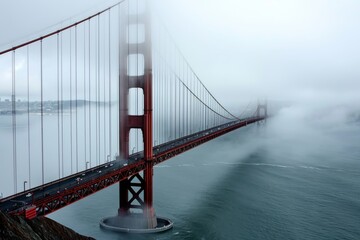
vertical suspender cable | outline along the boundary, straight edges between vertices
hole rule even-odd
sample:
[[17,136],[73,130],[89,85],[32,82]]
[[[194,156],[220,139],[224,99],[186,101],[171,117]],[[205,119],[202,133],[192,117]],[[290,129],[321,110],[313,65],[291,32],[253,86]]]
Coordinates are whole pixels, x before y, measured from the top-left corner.
[[[204,111],[203,115],[204,113],[204,129],[207,129],[206,122],[207,121],[206,116],[207,118],[206,113],[206,108],[207,110],[206,105],[204,105],[203,113]],[[206,92],[204,87],[203,93],[204,103],[206,103]]]
[[162,116],[162,105],[163,99],[161,93],[162,95],[161,73],[162,69],[161,54],[162,54],[161,49],[162,51],[161,44],[161,29],[159,29],[159,40],[158,38],[159,43],[158,62],[158,79],[157,79],[159,87],[158,96],[159,101],[158,106],[158,140],[160,145],[161,143],[161,134]]
[[[169,106],[170,110],[169,123],[169,141],[172,140],[172,129],[173,109],[172,96],[173,98],[172,90],[173,88],[172,83],[173,85],[172,76],[172,69],[170,69],[169,72],[169,91],[170,97],[169,95],[170,101]],[[171,54],[171,44],[169,47],[169,53],[170,51],[169,57],[170,67],[172,67]]]
[[97,53],[97,70],[98,68],[97,75],[97,123],[97,143],[98,155],[97,153],[98,166],[100,163],[100,159],[102,147],[101,144],[100,124],[101,114],[101,83],[100,85],[101,79],[101,44],[100,40],[101,40],[100,36],[101,34],[100,25],[101,25],[100,21],[101,15],[98,15],[98,29],[97,34],[98,32]]
[[[201,104],[201,130],[204,130],[205,129],[204,124],[205,120],[204,109],[205,105],[203,104]],[[203,93],[204,95],[204,88],[201,88],[201,93],[200,93],[202,101],[204,102]]]
[[111,159],[112,153],[112,136],[111,131],[112,123],[111,119],[112,115],[112,107],[111,88],[111,10],[109,10],[109,27],[108,46],[108,58],[109,56],[108,63],[108,68],[109,74],[108,72],[109,82],[108,88],[109,101],[108,105],[109,109],[109,120],[108,118],[109,124],[109,150],[110,160],[113,160]]
[[[167,99],[166,96],[166,41],[165,36],[163,36],[164,40],[163,47],[164,50],[163,55],[163,59],[162,64],[163,62],[162,79],[162,95],[161,95],[163,99]],[[162,109],[163,107],[162,114],[162,135],[161,133],[162,139],[162,143],[166,142],[166,133],[165,135],[166,130],[165,125],[167,120],[166,116],[167,110],[167,106],[166,102],[168,101],[162,101]]]
[[164,59],[165,69],[164,68],[165,74],[165,87],[164,85],[165,90],[165,94],[164,96],[166,100],[165,103],[165,115],[164,122],[165,120],[164,129],[164,142],[167,142],[168,140],[168,132],[169,112],[169,108],[168,106],[169,102],[168,79],[168,71],[167,60],[168,62],[167,55],[167,44],[166,37],[164,37],[165,39],[165,45],[164,47],[165,51],[165,55]]
[[[158,88],[157,103],[158,108],[157,131],[157,138],[158,144],[161,144],[161,124],[162,114],[161,116],[163,109],[161,108],[162,106],[161,95],[162,75],[162,65],[161,56],[162,52],[159,52],[158,57],[158,80]],[[161,46],[161,33],[159,29],[159,46]]]
[[29,67],[30,69],[29,56],[29,46],[27,46],[27,127],[28,153],[28,172],[29,180],[28,178],[29,188],[31,188],[31,157],[30,140],[30,74],[29,74],[30,72]]
[[43,122],[44,124],[43,117],[43,43],[41,39],[40,42],[40,69],[41,93],[41,105],[40,103],[41,109],[41,149],[42,175],[42,184],[46,183],[45,182],[45,178],[44,163],[44,129]]
[[[196,132],[197,130],[197,125],[196,127],[199,117],[199,116],[200,115],[196,114],[195,115],[193,118],[193,131]],[[193,92],[196,93],[197,85],[197,80],[195,76],[193,76]],[[194,111],[193,109],[194,113],[198,113],[197,112],[198,100],[194,94]]]
[[187,111],[188,107],[188,99],[187,101],[188,93],[187,85],[188,83],[186,67],[186,62],[184,62],[183,68],[184,74],[183,78],[184,78],[184,110],[184,136],[187,135],[187,123],[188,125],[187,119],[188,115]]
[[86,25],[84,22],[83,44],[83,81],[84,105],[83,104],[84,112],[84,153],[84,162],[85,168],[86,170],[87,154],[87,146],[86,144],[87,140],[87,136],[86,129],[87,131],[86,110],[86,104],[88,104],[87,100],[86,99]]
[[[208,126],[208,108],[205,106],[205,129],[206,129],[210,128]],[[206,105],[208,104],[207,101],[207,95],[205,89],[204,91],[204,101],[206,104]]]
[[[199,130],[202,131],[203,129],[203,116],[202,111],[203,107],[203,103],[200,101],[199,103]],[[202,92],[203,88],[201,86],[200,89],[198,93],[199,95],[200,100],[201,100],[202,100],[202,94],[203,90]]]
[[70,159],[71,165],[70,169],[71,175],[73,172],[73,129],[72,110],[72,72],[72,29],[70,29],[70,58],[69,62],[70,66],[70,74],[69,72],[70,79],[69,77],[70,85]]
[[168,53],[167,48],[167,39],[165,33],[164,36],[164,52],[165,50],[164,57],[164,81],[164,97],[166,100],[164,104],[165,104],[164,119],[164,142],[167,142],[168,140],[168,125],[169,117],[168,112],[169,114],[169,107],[168,105],[169,103],[168,79],[168,69],[169,69],[168,65],[168,61],[167,57]]
[[[162,78],[163,62],[161,61],[162,49],[160,46],[159,51],[159,74],[158,78],[159,86],[159,120],[158,124],[159,126],[159,144],[163,143],[162,142],[161,136],[162,132],[162,127],[163,115],[162,117],[163,110],[162,105],[163,107],[163,94],[162,96],[163,91]],[[159,31],[159,44],[161,47],[162,42],[161,41],[161,28]]]
[[168,68],[167,73],[167,83],[168,89],[167,88],[168,98],[168,102],[167,100],[168,108],[168,120],[167,118],[168,124],[167,137],[167,141],[170,141],[171,125],[171,70],[172,72],[171,65],[171,58],[170,60],[171,50],[170,41],[167,36],[167,54],[168,52],[167,64]]
[[[196,114],[194,106],[194,104],[196,101],[196,100],[195,96],[192,97],[192,101],[191,106],[192,106],[191,113],[192,111],[191,123],[192,121],[191,128],[191,132],[194,133],[194,125]],[[194,90],[194,76],[192,73],[191,82],[191,88],[193,92]]]
[[61,102],[60,100],[61,104],[61,163],[62,173],[62,177],[64,177],[64,139],[64,134],[63,121],[64,123],[63,114],[63,92],[63,42],[62,33],[60,33],[60,47],[61,45],[60,57],[61,79],[60,77],[61,87]]
[[[116,120],[116,155],[120,154],[120,110],[120,82],[118,81],[117,92],[118,100],[117,98],[118,107],[117,105]],[[121,22],[120,20],[121,12],[121,4],[118,5],[117,28],[117,42],[120,42],[121,36],[120,26]],[[118,62],[120,65],[120,53],[121,49],[119,45],[118,48],[118,53],[117,57],[119,62]],[[120,73],[120,69],[118,66],[117,71],[118,69],[117,73],[118,79],[119,80]]]
[[[164,121],[166,121],[165,116],[166,116],[165,113],[166,109],[165,108],[165,101],[163,100],[165,97],[165,91],[164,87],[165,81],[165,74],[164,76],[165,68],[165,47],[163,47],[165,44],[164,37],[161,35],[160,36],[160,40],[162,40],[162,42],[160,46],[162,46],[162,51],[161,55],[158,56],[160,57],[159,61],[161,61],[161,70],[160,74],[161,78],[160,86],[159,101],[160,105],[159,109],[161,109],[160,111],[159,128],[160,132],[159,139],[159,143],[163,143],[164,141],[163,137],[164,135]],[[160,27],[159,32],[161,34],[162,34],[162,31]]]
[[179,129],[180,123],[180,83],[179,78],[180,74],[179,71],[180,71],[177,51],[175,55],[176,57],[176,64],[175,69],[176,67],[175,80],[176,81],[175,83],[176,101],[177,102],[176,107],[176,127],[175,126],[176,134],[176,138],[179,138],[180,136],[179,131],[181,130]]
[[17,192],[17,159],[16,140],[16,106],[15,102],[16,100],[16,96],[15,98],[16,91],[15,87],[16,87],[15,83],[16,79],[15,72],[16,74],[15,63],[15,51],[16,50],[12,51],[12,125],[13,145],[13,168],[14,188],[14,194],[18,193]]
[[161,92],[162,68],[162,63],[161,59],[162,49],[160,46],[162,45],[161,38],[162,40],[160,28],[159,30],[158,28],[159,40],[159,44],[158,63],[158,76],[157,83],[158,87],[157,98],[157,108],[158,112],[157,113],[158,117],[157,122],[157,138],[158,144],[161,144],[160,134],[161,122],[161,111],[162,113],[161,104]]
[[160,63],[161,55],[161,47],[160,49],[161,43],[161,33],[159,28],[158,31],[158,44],[157,63],[157,85],[156,83],[157,87],[156,99],[157,97],[156,105],[157,111],[156,116],[157,114],[156,127],[156,141],[158,141],[157,145],[158,144],[160,144],[159,139],[159,134],[160,128],[159,130],[160,124],[160,111],[161,113],[160,104],[160,85],[161,67],[161,61]]
[[92,165],[92,138],[91,123],[92,125],[91,118],[91,104],[92,106],[91,97],[91,26],[90,21],[92,20],[89,20],[88,23],[89,23],[88,42],[88,55],[89,59],[88,64],[88,70],[89,94],[89,104],[88,102],[89,108],[89,160],[90,168]]
[[[161,93],[162,75],[162,64],[161,57],[162,51],[161,53],[162,48],[160,48],[160,51],[158,55],[158,61],[159,61],[158,65],[159,69],[158,74],[158,110],[157,129],[157,139],[159,145],[161,142],[161,123],[162,115],[161,117],[162,109]],[[161,30],[159,28],[159,46],[161,46],[162,41],[161,43],[162,38],[161,34]]]
[[[173,88],[172,73],[171,68],[170,70],[170,74],[169,78],[170,82],[170,92],[169,90],[170,96],[170,120],[169,118],[170,126],[169,137],[171,137],[167,140],[171,140],[172,136],[171,132],[173,128],[173,121],[172,123],[173,115],[173,110],[172,106],[173,96],[172,92]],[[170,68],[172,67],[171,64],[171,45],[170,43],[169,50],[170,54],[169,58]]]
[[181,83],[182,78],[182,74],[181,59],[179,55],[179,58],[179,90],[179,137],[182,137],[182,130],[183,118],[182,120],[183,115],[182,113],[183,103],[182,92],[183,94],[182,87],[182,81]]
[[208,108],[207,95],[205,89],[203,89],[204,91],[204,96],[203,94],[204,102],[207,105],[204,105],[204,129],[208,129],[209,128],[208,123],[209,121],[207,113],[208,113]]
[[96,127],[97,131],[96,135],[97,143],[97,148],[96,146],[97,152],[97,163],[99,166],[100,162],[100,151],[101,153],[100,144],[100,15],[98,15],[98,20],[97,37],[97,118],[97,125]]
[[171,59],[171,50],[169,45],[168,53],[169,52],[168,56],[170,57],[167,59],[168,63],[167,76],[168,87],[167,91],[168,105],[168,112],[167,123],[168,121],[167,128],[168,128],[167,131],[166,135],[167,139],[166,138],[167,142],[171,140],[171,134],[172,116],[172,90],[171,86],[172,84]]
[[182,74],[181,59],[179,55],[179,137],[182,137],[182,132],[183,116],[182,112],[183,104],[183,100],[182,96],[183,92],[182,89],[182,84],[181,82],[182,78]]
[[181,82],[182,80],[182,64],[181,57],[179,54],[179,102],[180,106],[179,113],[179,137],[182,137],[182,130],[183,132],[182,126],[184,122],[183,121],[183,116],[182,110],[184,106],[183,97],[183,86]]
[[[196,114],[195,110],[194,105],[196,101],[196,97],[193,95],[191,95],[191,101],[190,105],[191,109],[190,108],[191,112],[191,116],[190,119],[191,123],[190,127],[191,129],[191,133],[194,133],[194,121]],[[191,72],[190,83],[190,87],[193,92],[194,92],[194,77],[192,73]]]
[[[154,93],[153,97],[154,101],[153,106],[154,111],[153,118],[154,116],[153,125],[154,136],[153,139],[153,144],[154,146],[157,145],[157,133],[158,113],[159,109],[158,108],[158,86],[159,66],[159,54],[160,53],[156,52],[153,54],[155,55],[154,60],[154,70],[155,68],[154,75]],[[158,38],[156,38],[155,47],[156,45],[156,50],[158,50],[159,43],[158,42]]]
[[159,61],[158,65],[159,71],[158,79],[159,89],[158,96],[159,94],[159,117],[158,122],[159,136],[159,144],[162,144],[161,139],[162,119],[163,121],[162,114],[163,111],[162,106],[163,101],[162,96],[162,83],[161,79],[162,73],[162,63],[161,59],[162,51],[161,45],[162,45],[161,39],[162,39],[161,33],[161,29],[159,29],[159,53],[158,57],[159,57],[158,61]]
[[98,154],[99,149],[98,140],[98,70],[99,72],[98,63],[98,54],[99,56],[98,44],[100,35],[99,34],[99,16],[97,16],[97,28],[95,28],[95,53],[94,52],[95,60],[95,165],[98,165],[98,159],[99,161]]
[[174,98],[174,125],[173,129],[174,131],[174,135],[173,139],[174,139],[178,138],[176,137],[177,119],[177,108],[176,110],[177,102],[177,85],[176,68],[177,64],[176,63],[176,58],[177,60],[176,53],[176,49],[177,48],[173,47],[174,53],[173,52],[174,69],[173,78]]
[[[208,121],[209,123],[208,114],[208,109],[206,105],[204,108],[204,119],[205,117],[204,128],[207,129],[208,129]],[[207,103],[207,93],[205,87],[204,90],[204,102]]]
[[78,153],[78,86],[77,61],[77,26],[75,26],[75,128],[76,132],[75,132],[76,150],[76,172],[78,172],[78,158],[79,160]]
[[[107,145],[106,132],[107,134],[106,127],[106,123],[107,125],[106,118],[106,70],[105,72],[106,66],[106,41],[105,34],[106,30],[105,25],[106,27],[106,22],[104,18],[103,25],[104,32],[103,43],[103,126],[104,124],[103,133],[104,151],[104,158],[106,162],[108,160],[107,155]],[[105,14],[104,17],[105,19]]]
[[187,74],[186,74],[188,90],[187,91],[187,118],[186,120],[187,124],[187,128],[186,130],[187,134],[185,135],[189,135],[190,132],[189,131],[190,119],[189,121],[190,111],[189,113],[191,104],[190,101],[190,96],[189,92],[190,86],[189,81],[190,83],[189,74],[189,68],[187,65]]
[[[102,52],[103,60],[102,58],[103,64],[103,75],[102,79],[103,87],[102,91],[103,93],[103,101],[101,107],[100,105],[100,110],[102,105],[103,115],[103,133],[103,141],[104,145],[103,154],[103,159],[107,160],[106,155],[106,123],[105,118],[106,120],[105,109],[105,83],[106,85],[105,76],[105,71],[106,67],[105,54],[106,53],[105,48],[105,15],[104,17],[103,26],[104,32],[102,40]],[[101,99],[100,97],[99,100]],[[99,96],[101,96],[100,94]],[[99,125],[100,126],[100,122]],[[100,127],[98,128],[100,129]]]
[[182,58],[181,61],[181,68],[180,66],[181,72],[179,73],[181,73],[180,77],[181,85],[180,84],[181,88],[181,114],[180,112],[181,120],[181,137],[185,136],[184,135],[185,127],[185,108],[186,104],[185,97],[185,78],[184,63]]
[[182,104],[181,99],[181,63],[180,54],[179,56],[179,80],[178,78],[179,86],[179,137],[181,137],[181,123],[182,125],[181,118],[181,102]]
[[[197,123],[198,131],[201,131],[201,124],[202,120],[201,109],[202,105],[201,101],[202,100],[198,100],[198,110],[199,114],[198,115],[198,119]],[[196,94],[199,98],[200,99],[201,99],[201,86],[200,84]]]
[[174,47],[174,70],[175,68],[174,75],[174,98],[175,96],[174,101],[174,139],[178,138],[177,137],[176,135],[177,121],[177,93],[177,86],[176,69],[176,50]]
[[164,122],[163,126],[164,130],[163,131],[163,135],[164,139],[163,142],[166,142],[167,140],[167,131],[168,113],[168,98],[167,93],[168,95],[167,86],[167,47],[166,35],[164,35],[164,58],[163,56],[164,62],[164,93],[163,97],[167,100],[164,101]]
[[173,102],[173,122],[172,131],[173,137],[172,135],[172,140],[176,138],[175,134],[176,124],[176,73],[175,75],[176,67],[176,63],[175,50],[177,50],[173,47],[174,52],[173,53],[173,67],[174,71],[172,75],[172,89],[173,87],[172,94],[170,95],[174,95]]
[[[103,43],[103,105],[102,103],[103,109],[103,137],[104,147],[103,151],[105,159],[106,162],[107,160],[106,154],[107,150],[107,146],[106,141],[107,141],[106,136],[106,96],[106,80],[105,82],[106,74],[106,70],[105,72],[106,66],[106,49],[105,45],[106,41],[105,34],[105,28],[106,22],[104,18],[103,25],[104,32]],[[104,17],[105,19],[105,14]]]
[[205,104],[204,106],[203,102],[204,104],[203,92],[204,94],[204,88],[202,87],[201,86],[199,94],[201,99],[203,103],[200,103],[200,110],[199,108],[200,114],[200,130],[205,130],[204,123],[205,116],[204,111]]
[[59,34],[57,34],[57,124],[58,136],[57,140],[58,146],[57,150],[58,156],[58,176],[59,180],[61,176],[61,171],[60,152],[60,95],[60,88],[59,69],[59,63],[60,65],[59,56]]
[[187,135],[191,134],[190,133],[191,120],[190,119],[191,115],[189,114],[191,114],[190,110],[191,112],[191,94],[190,89],[191,91],[190,84],[191,83],[190,80],[191,80],[189,76],[189,66],[187,66],[187,81],[188,85],[187,96],[187,124],[188,122],[187,127]]

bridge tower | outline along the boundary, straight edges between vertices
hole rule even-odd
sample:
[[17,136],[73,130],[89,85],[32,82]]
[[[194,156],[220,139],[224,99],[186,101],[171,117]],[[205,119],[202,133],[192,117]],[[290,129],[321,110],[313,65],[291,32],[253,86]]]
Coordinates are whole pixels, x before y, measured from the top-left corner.
[[[143,156],[145,166],[145,170],[119,182],[119,207],[117,216],[102,219],[100,225],[106,229],[123,232],[147,233],[160,232],[172,228],[173,224],[169,219],[157,217],[153,205],[153,167],[154,163],[153,148],[153,125],[152,113],[153,109],[152,96],[152,66],[151,21],[149,11],[148,1],[142,0],[128,0],[121,5],[120,12],[120,30],[119,35],[120,39],[119,52],[120,71],[119,78],[119,113],[120,159],[129,160],[130,132],[131,128],[141,130],[143,138],[144,147]],[[144,107],[142,115],[133,115],[129,114],[129,98],[131,89],[136,89],[143,92],[144,100],[143,105]],[[133,67],[134,61],[136,66],[136,75]]]
[[[139,7],[137,1],[128,1],[128,6],[124,7],[121,15],[120,52],[120,115],[120,150],[121,158],[125,159],[129,159],[129,138],[131,129],[139,129],[142,131],[144,146],[144,157],[146,168],[142,174],[139,173],[120,182],[119,187],[119,206],[118,215],[124,219],[121,227],[132,228],[136,224],[136,228],[149,229],[154,229],[157,225],[157,220],[153,206],[153,156],[152,103],[152,61],[150,16],[148,6],[145,6],[143,12],[138,12]],[[129,115],[129,93],[132,88],[142,89],[144,97],[144,108],[143,115]],[[130,73],[131,58],[136,57],[137,68],[142,65],[144,69],[138,70],[136,75]],[[135,42],[131,37],[130,31],[135,31],[139,34],[138,29],[143,29],[143,39],[140,43],[137,37]],[[132,12],[131,9],[136,9],[136,12]],[[130,5],[136,3],[136,7]],[[139,63],[140,59],[144,63]]]
[[[266,121],[267,116],[268,118],[267,107],[267,101],[266,101],[263,103],[261,104],[258,100],[258,103],[256,113],[257,118],[259,118],[263,116],[264,117],[264,121]],[[263,110],[263,115],[261,115],[261,113]],[[260,124],[260,122],[257,123]]]

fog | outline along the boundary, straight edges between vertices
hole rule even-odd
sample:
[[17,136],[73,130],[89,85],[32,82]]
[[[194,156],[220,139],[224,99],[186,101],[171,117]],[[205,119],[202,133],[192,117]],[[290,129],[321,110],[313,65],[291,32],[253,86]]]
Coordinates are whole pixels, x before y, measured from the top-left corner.
[[162,7],[167,10],[164,15],[170,30],[182,50],[198,73],[210,89],[225,105],[235,109],[237,102],[245,99],[266,98],[271,102],[278,101],[289,102],[302,120],[305,116],[319,118],[324,115],[340,121],[351,112],[359,109],[360,72],[358,66],[360,54],[359,39],[360,35],[358,31],[360,22],[358,13],[360,9],[360,3],[356,1],[229,1],[196,1],[196,3],[188,1],[162,1]]
[[[213,193],[217,197],[221,196],[221,213],[214,214],[218,222],[226,211],[236,214],[241,203],[236,201],[235,195],[228,198],[230,204],[224,204],[225,196],[229,189],[239,190],[236,195],[248,201],[239,212],[245,219],[242,223],[261,212],[253,212],[254,200],[267,201],[264,205],[272,209],[262,217],[258,217],[248,226],[256,226],[254,232],[269,232],[257,230],[271,228],[270,222],[277,223],[280,230],[287,226],[276,219],[272,222],[269,216],[279,217],[283,212],[272,213],[273,206],[294,206],[296,200],[306,204],[299,210],[309,218],[302,218],[300,213],[293,215],[304,222],[304,227],[294,226],[298,231],[309,232],[309,226],[314,214],[319,215],[316,224],[310,224],[317,229],[327,229],[316,225],[325,219],[338,218],[340,225],[343,219],[331,213],[342,205],[350,209],[349,201],[336,207],[328,207],[328,203],[338,198],[356,195],[358,191],[358,148],[360,121],[360,31],[360,2],[356,0],[216,0],[153,0],[154,14],[162,21],[196,74],[221,103],[235,113],[247,103],[267,100],[271,117],[265,125],[245,128],[204,145],[156,168],[155,191],[159,205],[154,207],[168,214],[172,213],[180,224],[176,227],[184,232],[182,221],[196,223],[184,229],[192,229],[200,222],[209,219],[209,209],[198,207],[213,197],[206,192]],[[116,0],[80,0],[74,1],[14,0],[0,2],[0,51],[72,23],[113,4]],[[98,222],[98,218],[116,210],[118,196],[108,194],[101,197],[91,207],[93,215],[89,217],[89,207],[83,208],[87,217],[79,220],[71,213],[65,223],[73,221],[76,226],[83,224],[86,231],[98,231],[96,227],[89,228],[88,221]],[[41,179],[37,172],[40,167],[40,152],[32,149],[32,159],[36,159],[31,172],[24,167],[19,170],[18,189],[22,190],[28,175],[36,176],[28,186],[40,185]],[[90,139],[88,150],[92,156],[102,155],[100,159],[90,158],[75,164],[81,170],[108,160],[108,155],[101,149],[97,153],[98,142]],[[45,136],[46,157],[56,159],[56,147],[50,139],[61,136],[47,130]],[[62,172],[47,162],[45,180],[50,181],[72,172]],[[297,195],[291,195],[287,190],[297,190],[296,185],[285,185],[283,195],[274,193],[277,187],[293,182],[292,176],[302,180]],[[2,151],[4,158],[12,159],[3,153],[12,149],[4,143],[13,136],[10,127],[4,128]],[[322,182],[337,187],[335,183],[344,181],[348,175],[354,184],[325,191]],[[104,142],[104,149],[112,144],[109,157],[117,155],[117,136],[108,134],[114,139]],[[3,69],[10,66],[1,66],[0,60],[0,90],[6,88],[1,79],[12,78]],[[3,176],[10,175],[11,161],[2,161]],[[23,121],[23,127],[19,126],[20,138],[26,143],[25,118],[16,120]],[[54,116],[50,115],[44,118],[53,118],[52,124],[44,124],[49,129],[60,128]],[[12,185],[1,188],[1,197],[12,194]],[[34,115],[32,133],[40,128],[39,117]],[[323,216],[309,207],[324,207],[324,201],[327,208]],[[324,196],[319,206],[310,201],[317,194]],[[30,143],[19,156],[26,160],[27,151],[31,148]],[[88,136],[85,129],[80,131],[80,143]],[[68,130],[72,122],[67,114],[64,129]],[[306,186],[318,186],[306,196]],[[352,194],[341,194],[341,190],[356,189]],[[280,201],[283,196],[291,196],[288,203]],[[267,200],[270,195],[280,197],[273,202]],[[103,203],[108,199],[115,199],[113,205]],[[64,149],[71,149],[71,143],[66,141]],[[10,126],[11,119],[7,118],[3,125]],[[71,139],[72,134],[67,131],[64,138]],[[219,224],[225,224],[236,230],[227,220]],[[244,184],[229,188],[229,183]],[[293,218],[284,218],[286,223],[292,223]],[[278,168],[266,173],[266,168]],[[250,209],[251,214],[246,217],[245,211]],[[135,140],[129,148],[134,151]],[[279,181],[274,181],[274,176],[280,176]],[[64,158],[72,158],[72,149],[70,154]],[[295,170],[281,172],[285,168]],[[340,196],[328,198],[334,193]],[[104,135],[97,129],[95,134]],[[19,62],[18,69],[25,63]],[[84,123],[90,129],[93,125]],[[214,208],[214,201],[208,204]],[[261,225],[264,218],[267,225]],[[313,180],[312,176],[322,176]],[[105,207],[108,213],[101,212]],[[256,180],[262,183],[256,186]],[[341,217],[345,211],[339,211]],[[186,213],[189,208],[192,214]],[[332,173],[340,173],[339,177]]]
[[[339,120],[355,112],[359,112],[360,94],[360,72],[359,68],[360,56],[360,34],[358,30],[360,26],[360,3],[355,0],[312,1],[308,0],[289,0],[270,1],[262,0],[250,1],[228,0],[221,1],[207,0],[190,1],[156,0],[152,2],[156,13],[159,17],[194,70],[209,89],[224,105],[234,111],[238,111],[239,103],[267,99],[270,106],[289,106],[296,107],[299,114],[320,118],[324,114]],[[69,0],[54,3],[43,0],[27,1],[26,0],[2,1],[0,7],[5,10],[0,17],[0,50],[73,22],[112,4],[117,1],[83,0],[74,2]]]

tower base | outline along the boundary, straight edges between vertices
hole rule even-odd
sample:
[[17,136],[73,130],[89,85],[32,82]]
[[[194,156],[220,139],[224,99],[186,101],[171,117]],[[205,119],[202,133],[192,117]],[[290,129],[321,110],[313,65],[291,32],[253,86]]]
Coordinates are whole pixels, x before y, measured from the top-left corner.
[[100,223],[100,227],[104,229],[118,232],[129,233],[156,233],[166,231],[173,227],[173,222],[169,219],[161,217],[156,217],[157,222],[157,226],[154,228],[147,228],[148,224],[148,219],[143,218],[143,214],[132,213],[126,216],[122,216],[116,215],[118,216],[109,217],[101,219]]

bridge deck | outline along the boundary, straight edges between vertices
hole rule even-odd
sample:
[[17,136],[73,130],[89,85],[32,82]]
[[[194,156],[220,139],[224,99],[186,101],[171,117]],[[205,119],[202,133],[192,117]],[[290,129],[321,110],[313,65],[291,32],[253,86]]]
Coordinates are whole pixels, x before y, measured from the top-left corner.
[[[81,199],[129,177],[145,169],[146,163],[143,159],[143,153],[139,152],[131,155],[129,160],[118,159],[69,176],[23,192],[4,198],[0,200],[0,211],[18,214],[22,214],[28,206],[36,205],[37,215],[45,215],[57,210]],[[192,148],[234,130],[255,122],[263,120],[265,117],[253,117],[231,122],[190,135],[153,147],[154,157],[153,165],[158,164]]]

